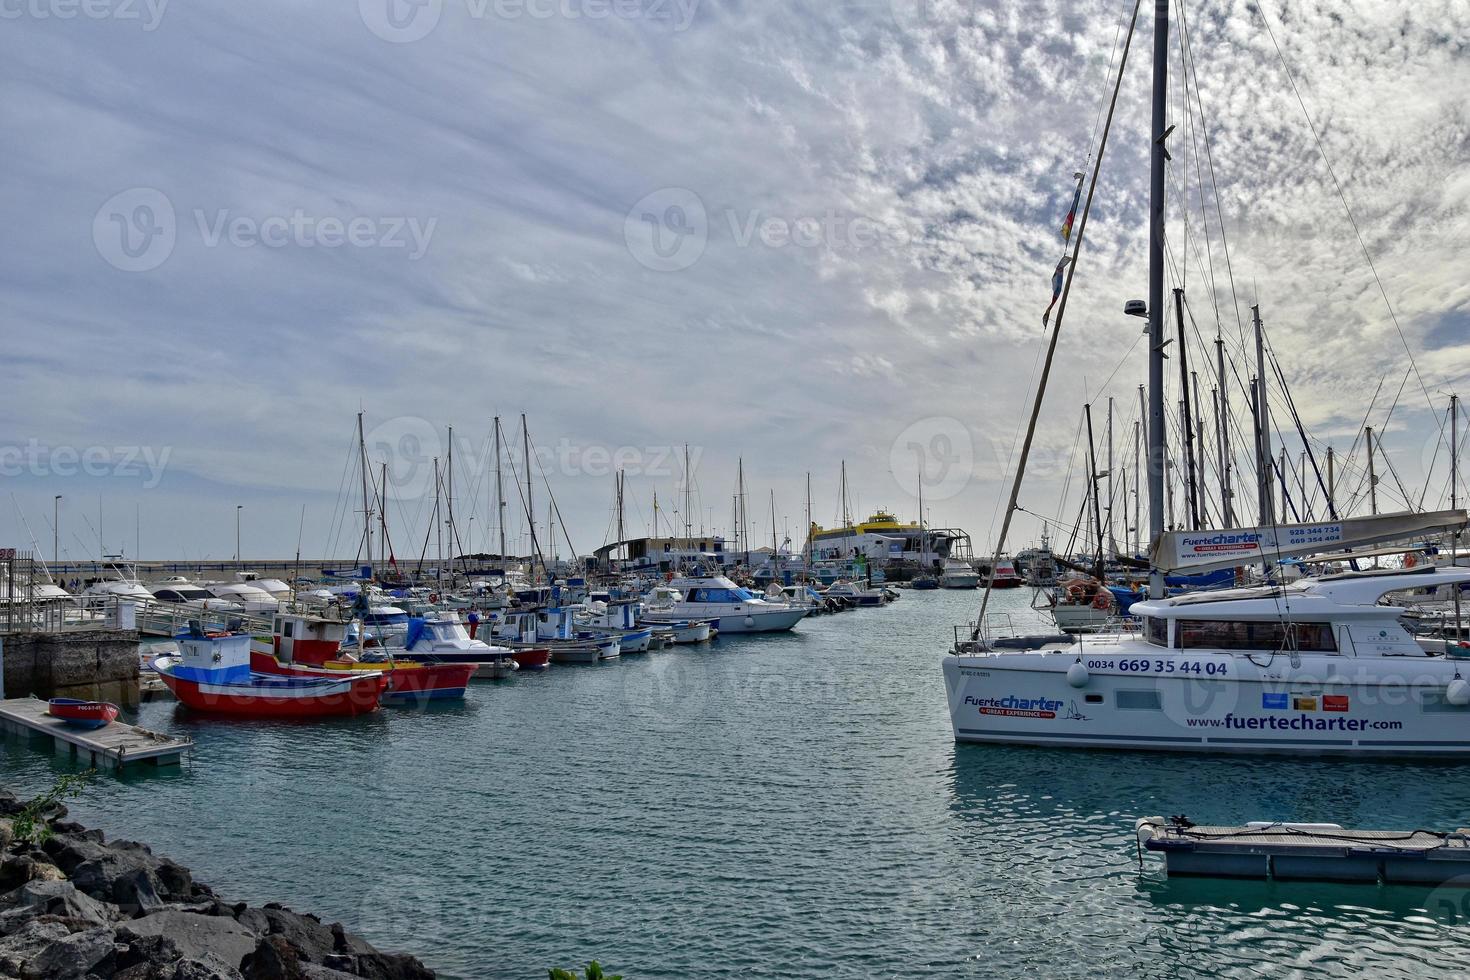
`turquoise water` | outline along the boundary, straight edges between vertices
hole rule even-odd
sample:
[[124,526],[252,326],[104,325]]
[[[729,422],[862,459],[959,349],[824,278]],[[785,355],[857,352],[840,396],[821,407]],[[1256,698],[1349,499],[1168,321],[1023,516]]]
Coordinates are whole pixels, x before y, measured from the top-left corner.
[[[282,902],[348,923],[386,948],[410,950],[450,977],[529,978],[594,958],[632,978],[743,977],[970,977],[1091,974],[1141,976],[1339,975],[1347,970],[1409,978],[1463,971],[1469,935],[1467,892],[1396,887],[1166,881],[1155,858],[1138,869],[1131,827],[1136,816],[1184,812],[1204,823],[1266,818],[1328,820],[1356,826],[1456,828],[1469,823],[1470,767],[1068,752],[954,745],[937,662],[955,623],[974,613],[976,594],[909,592],[893,606],[806,621],[791,635],[742,638],[474,686],[466,704],[316,725],[196,723],[171,703],[143,706],[143,724],[196,737],[194,760],[175,774],[99,780],[72,809],[79,819],[176,857],[231,899]],[[44,788],[63,764],[19,742],[3,743],[3,781],[24,793]],[[1024,616],[1024,594],[998,595],[997,602]]]

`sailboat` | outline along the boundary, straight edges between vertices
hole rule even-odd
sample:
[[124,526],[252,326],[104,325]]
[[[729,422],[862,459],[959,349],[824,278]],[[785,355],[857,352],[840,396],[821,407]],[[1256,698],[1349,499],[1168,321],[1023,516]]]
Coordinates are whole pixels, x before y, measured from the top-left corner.
[[[1130,301],[1124,312],[1147,317],[1149,329],[1148,436],[1150,517],[1149,598],[1131,607],[1142,629],[1085,635],[998,636],[986,630],[987,589],[975,625],[959,629],[941,667],[956,741],[1038,746],[1363,757],[1413,756],[1470,758],[1470,661],[1444,655],[1444,647],[1421,641],[1404,626],[1402,608],[1382,600],[1398,591],[1470,584],[1470,569],[1423,567],[1393,570],[1353,571],[1247,588],[1164,597],[1165,575],[1272,562],[1465,528],[1465,510],[1392,514],[1304,523],[1166,532],[1164,514],[1164,210],[1169,4],[1155,6],[1149,277],[1149,302]],[[1005,547],[1093,197],[1089,190],[1014,480],[996,554]],[[1094,191],[1113,114],[1110,107],[1093,175]],[[1118,73],[1121,80],[1133,34],[1131,25]]]

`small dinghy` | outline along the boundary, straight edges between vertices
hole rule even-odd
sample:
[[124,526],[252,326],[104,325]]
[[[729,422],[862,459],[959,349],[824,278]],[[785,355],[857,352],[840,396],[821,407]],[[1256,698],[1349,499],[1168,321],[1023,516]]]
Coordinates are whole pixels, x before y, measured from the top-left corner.
[[180,656],[161,657],[153,663],[160,678],[186,707],[199,712],[251,718],[306,718],[355,715],[375,710],[389,678],[381,672],[347,673],[339,678],[271,675],[250,670],[250,635],[243,633],[206,633],[193,621],[190,631],[177,637]]
[[117,719],[119,712],[118,706],[112,703],[64,698],[53,698],[48,701],[48,714],[73,727],[85,729],[101,729]]

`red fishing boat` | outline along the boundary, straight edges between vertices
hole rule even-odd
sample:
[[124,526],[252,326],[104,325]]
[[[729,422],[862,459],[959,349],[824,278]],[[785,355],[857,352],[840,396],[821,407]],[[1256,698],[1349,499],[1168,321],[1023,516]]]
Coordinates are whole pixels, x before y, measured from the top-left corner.
[[389,658],[384,652],[374,648],[354,653],[341,649],[346,627],[344,622],[296,613],[282,613],[275,617],[269,645],[262,639],[256,640],[251,649],[251,667],[255,672],[285,676],[330,678],[367,672],[382,672],[388,679],[380,700],[385,704],[409,704],[437,700],[463,699],[470,678],[476,673],[477,664],[414,662]]
[[53,698],[48,701],[48,714],[73,727],[89,729],[101,729],[117,719],[119,712],[118,706],[112,703],[64,698]]
[[180,655],[157,658],[153,665],[162,681],[186,707],[199,712],[258,718],[301,718],[357,715],[375,710],[389,678],[381,672],[351,673],[339,677],[311,677],[258,673],[250,669],[250,637],[245,634],[227,633],[207,634],[194,625],[190,632],[177,637]]

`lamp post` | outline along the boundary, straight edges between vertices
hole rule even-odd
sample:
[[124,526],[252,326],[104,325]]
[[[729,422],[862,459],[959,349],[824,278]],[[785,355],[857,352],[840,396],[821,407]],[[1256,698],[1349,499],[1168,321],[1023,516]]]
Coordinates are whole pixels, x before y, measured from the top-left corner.
[[62,495],[54,495],[53,506],[53,562],[59,565],[59,503],[62,499]]
[[243,509],[243,505],[237,505],[236,512],[236,551],[235,555],[237,567],[241,566],[240,532],[241,522],[241,512]]

